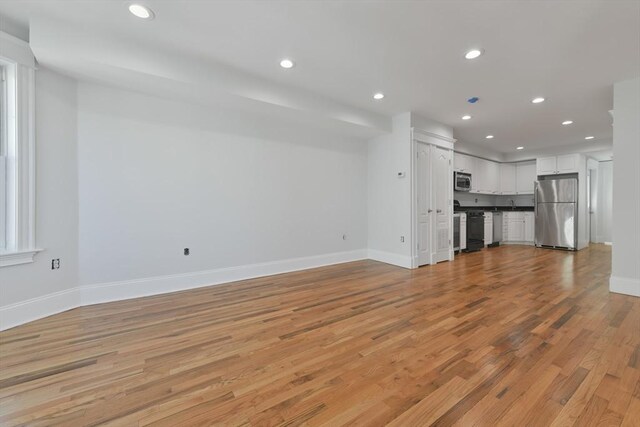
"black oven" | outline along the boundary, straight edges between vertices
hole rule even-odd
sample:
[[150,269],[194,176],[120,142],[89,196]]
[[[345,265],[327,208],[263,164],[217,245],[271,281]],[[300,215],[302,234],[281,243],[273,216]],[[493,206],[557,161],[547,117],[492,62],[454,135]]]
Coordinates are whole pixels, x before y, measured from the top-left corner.
[[469,252],[480,250],[484,247],[484,211],[467,211],[467,246],[466,251]]

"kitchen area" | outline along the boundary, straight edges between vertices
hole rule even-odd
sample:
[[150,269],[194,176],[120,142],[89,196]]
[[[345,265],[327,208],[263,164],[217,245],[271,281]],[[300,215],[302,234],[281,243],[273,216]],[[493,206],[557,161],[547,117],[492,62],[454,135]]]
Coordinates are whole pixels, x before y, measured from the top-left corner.
[[588,246],[589,202],[587,180],[587,157],[583,154],[571,154],[545,157],[517,162],[499,162],[454,151],[453,171],[454,198],[453,205],[453,248],[455,253],[476,251],[501,245],[515,244],[554,249],[578,250]]

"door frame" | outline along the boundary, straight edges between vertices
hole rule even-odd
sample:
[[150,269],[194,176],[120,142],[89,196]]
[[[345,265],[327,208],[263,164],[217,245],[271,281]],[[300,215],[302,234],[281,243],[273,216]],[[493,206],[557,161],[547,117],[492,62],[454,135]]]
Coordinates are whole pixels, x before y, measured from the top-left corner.
[[[410,184],[411,199],[411,268],[418,268],[419,264],[418,253],[418,205],[417,201],[418,193],[418,183],[417,185],[418,174],[417,167],[418,143],[424,143],[432,146],[436,146],[451,151],[451,158],[448,173],[451,178],[449,182],[448,191],[449,227],[450,240],[449,261],[453,260],[454,255],[453,250],[453,149],[456,139],[444,136],[412,127],[411,130],[410,154],[411,186]],[[430,264],[433,264],[433,250],[431,250],[431,260]],[[430,192],[430,199],[434,195]]]

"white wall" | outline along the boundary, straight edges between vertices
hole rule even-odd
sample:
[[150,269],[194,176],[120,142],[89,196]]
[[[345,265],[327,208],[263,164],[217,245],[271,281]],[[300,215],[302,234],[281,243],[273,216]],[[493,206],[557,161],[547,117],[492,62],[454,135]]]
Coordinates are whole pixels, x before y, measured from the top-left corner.
[[610,291],[640,296],[640,236],[640,92],[640,77],[634,79],[614,84],[614,127],[613,131],[615,168],[613,172],[613,232],[612,273],[610,281]]
[[438,135],[447,138],[452,138],[453,133],[452,128],[435,121],[407,112],[393,117],[393,129],[391,133],[374,138],[368,142],[368,258],[408,268],[412,266],[411,249],[414,245],[412,233],[412,188],[411,183],[412,169],[412,129]]
[[[411,267],[411,248],[410,244],[411,230],[411,121],[411,113],[404,113],[393,118],[393,130],[391,134],[379,136],[368,142],[368,239],[369,257],[382,261],[407,267]],[[398,172],[404,172],[404,177],[398,178]],[[404,236],[404,243],[400,240]]]
[[612,220],[613,211],[612,207],[613,199],[613,161],[600,161],[598,169],[598,201],[597,214],[598,218],[597,231],[597,242],[612,242]]
[[[194,272],[326,254],[366,249],[367,148],[365,142],[303,132],[292,124],[273,123],[263,118],[211,110],[197,105],[180,103],[81,82],[78,89],[79,186],[80,202],[80,284],[88,285]],[[190,248],[191,256],[183,256],[184,247]],[[227,133],[239,131],[246,135]]]
[[[64,293],[77,285],[78,258],[78,188],[76,142],[76,82],[42,67],[36,73],[36,130],[37,148],[36,245],[46,250],[36,255],[33,263],[0,268],[0,322],[4,323],[4,315],[10,310],[28,320],[28,308],[20,308],[21,302],[56,293]],[[71,295],[66,295],[44,308],[55,312],[65,308]],[[61,260],[60,270],[51,270],[51,261],[54,257]]]

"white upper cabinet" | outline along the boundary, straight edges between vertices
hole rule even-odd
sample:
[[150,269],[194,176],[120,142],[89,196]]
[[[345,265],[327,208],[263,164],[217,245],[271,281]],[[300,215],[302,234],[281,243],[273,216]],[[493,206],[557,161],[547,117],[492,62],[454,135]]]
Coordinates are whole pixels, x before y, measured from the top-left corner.
[[578,173],[580,161],[580,154],[568,154],[570,155],[565,155],[541,158],[537,158],[537,175],[552,175],[557,174]]
[[500,194],[500,164],[495,162],[489,161],[487,168],[488,168],[487,173],[488,180],[487,187],[488,192],[495,194]]
[[578,172],[580,155],[576,154],[541,158],[536,160],[507,163],[501,163],[459,153],[454,153],[454,170],[472,174],[471,193],[513,195],[534,193],[534,185],[538,175],[548,175]]
[[474,157],[470,157],[467,164],[472,175],[472,187],[470,191],[483,194],[498,194],[500,185],[500,164],[496,162]]
[[516,194],[534,194],[534,184],[537,178],[536,173],[536,161],[531,161],[527,162],[518,162],[516,165]]
[[487,187],[488,161],[478,158],[474,158],[475,164],[473,169],[472,182],[472,191],[480,193],[487,193]]
[[470,173],[472,172],[474,158],[470,156],[460,153],[454,152],[454,157],[453,166],[455,171]]
[[569,155],[565,155],[557,156],[557,170],[559,174],[568,173],[578,173],[580,154],[571,154]]
[[516,194],[516,165],[513,163],[501,163],[500,166],[500,193],[507,195]]
[[554,155],[553,157],[537,158],[537,175],[547,175],[556,174],[557,168],[557,163],[556,158]]

